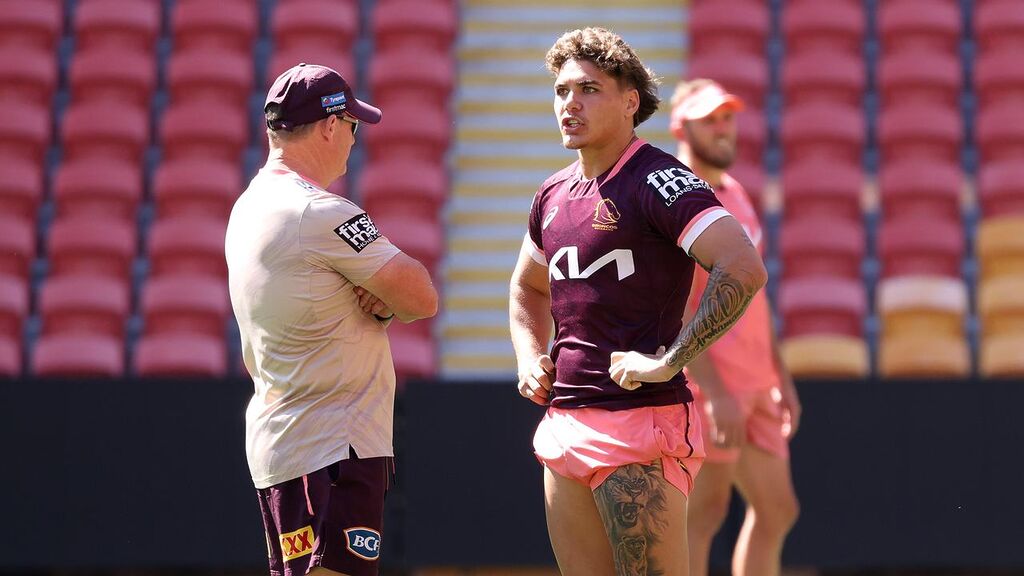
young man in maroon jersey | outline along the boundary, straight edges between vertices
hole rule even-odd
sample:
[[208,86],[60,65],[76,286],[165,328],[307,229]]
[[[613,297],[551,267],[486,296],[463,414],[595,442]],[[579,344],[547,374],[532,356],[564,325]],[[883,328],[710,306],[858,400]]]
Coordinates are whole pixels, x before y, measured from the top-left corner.
[[[756,294],[743,316],[729,332],[686,366],[685,373],[695,397],[695,404],[703,419],[703,440],[707,456],[690,497],[688,522],[691,576],[707,576],[711,542],[727,514],[733,484],[738,488],[747,504],[746,518],[735,547],[732,564],[734,576],[779,575],[783,543],[798,514],[798,505],[790,474],[788,442],[798,426],[801,408],[796,390],[775,343],[767,294],[762,290]],[[697,79],[679,84],[673,97],[670,130],[679,141],[677,157],[715,188],[717,198],[741,224],[759,251],[764,237],[757,214],[742,185],[725,172],[736,158],[736,113],[743,110],[743,102],[710,79]],[[709,275],[696,269],[685,318],[694,313],[698,300],[693,294],[702,290]]]
[[[546,55],[547,68],[555,75],[554,108],[564,147],[578,151],[578,160],[543,182],[534,199],[526,237],[511,281],[510,322],[519,369],[519,392],[526,398],[549,407],[533,441],[536,454],[543,464],[548,532],[562,575],[591,576],[658,573],[668,576],[687,575],[686,499],[703,457],[699,425],[681,369],[732,325],[767,279],[763,262],[740,226],[717,201],[710,187],[674,157],[637,138],[633,129],[655,111],[659,102],[652,74],[619,36],[598,27],[563,34]],[[684,326],[682,319],[695,262],[709,271],[709,281],[693,319]],[[551,317],[555,331],[549,354]]]

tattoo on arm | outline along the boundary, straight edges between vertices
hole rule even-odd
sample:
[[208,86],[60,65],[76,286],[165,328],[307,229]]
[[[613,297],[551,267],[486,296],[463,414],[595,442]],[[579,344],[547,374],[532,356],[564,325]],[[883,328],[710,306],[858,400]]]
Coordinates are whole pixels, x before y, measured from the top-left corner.
[[669,349],[667,355],[669,364],[680,369],[695,358],[716,340],[738,320],[760,287],[750,281],[746,281],[717,264],[709,271],[709,279],[693,319],[681,332],[679,336]]
[[662,473],[660,460],[649,464],[630,464],[619,468],[600,486],[593,493],[610,542],[618,576],[645,576],[662,573],[651,555],[653,547],[661,541],[669,520],[666,499],[667,483]]

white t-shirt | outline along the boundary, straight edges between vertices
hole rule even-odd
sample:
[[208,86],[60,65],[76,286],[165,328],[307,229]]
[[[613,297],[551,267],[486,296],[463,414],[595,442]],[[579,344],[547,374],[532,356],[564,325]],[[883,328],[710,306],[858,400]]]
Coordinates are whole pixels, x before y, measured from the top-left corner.
[[392,440],[395,375],[385,327],[375,318],[360,309],[352,287],[363,283],[400,251],[379,232],[363,209],[290,171],[277,168],[263,168],[233,206],[227,229],[225,245],[231,302],[239,326],[244,363],[254,381],[255,392],[246,412],[246,452],[255,487],[264,488],[302,476],[348,457],[350,445],[360,457],[393,456]]

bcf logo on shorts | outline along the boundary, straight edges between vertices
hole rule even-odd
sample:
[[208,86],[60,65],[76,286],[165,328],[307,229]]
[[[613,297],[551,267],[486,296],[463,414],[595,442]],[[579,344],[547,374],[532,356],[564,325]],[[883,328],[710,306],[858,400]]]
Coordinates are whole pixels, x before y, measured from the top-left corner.
[[343,530],[347,541],[347,549],[355,555],[366,560],[375,560],[379,557],[380,553],[381,538],[380,533],[372,529],[363,527],[356,527]]
[[306,526],[296,531],[280,535],[280,544],[284,561],[288,561],[305,556],[313,552],[313,543],[314,541],[313,532],[310,526]]

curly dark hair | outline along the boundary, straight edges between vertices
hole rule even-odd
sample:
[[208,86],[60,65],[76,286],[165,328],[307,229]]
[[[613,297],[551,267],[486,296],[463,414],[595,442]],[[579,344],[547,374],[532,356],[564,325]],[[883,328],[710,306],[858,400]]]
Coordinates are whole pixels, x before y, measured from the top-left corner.
[[639,106],[633,118],[634,127],[645,121],[657,110],[660,100],[658,93],[659,80],[650,69],[645,66],[634,51],[619,35],[601,27],[588,27],[567,32],[560,37],[546,54],[545,63],[548,70],[556,76],[567,60],[590,61],[601,70],[627,87],[636,89],[639,94]]

